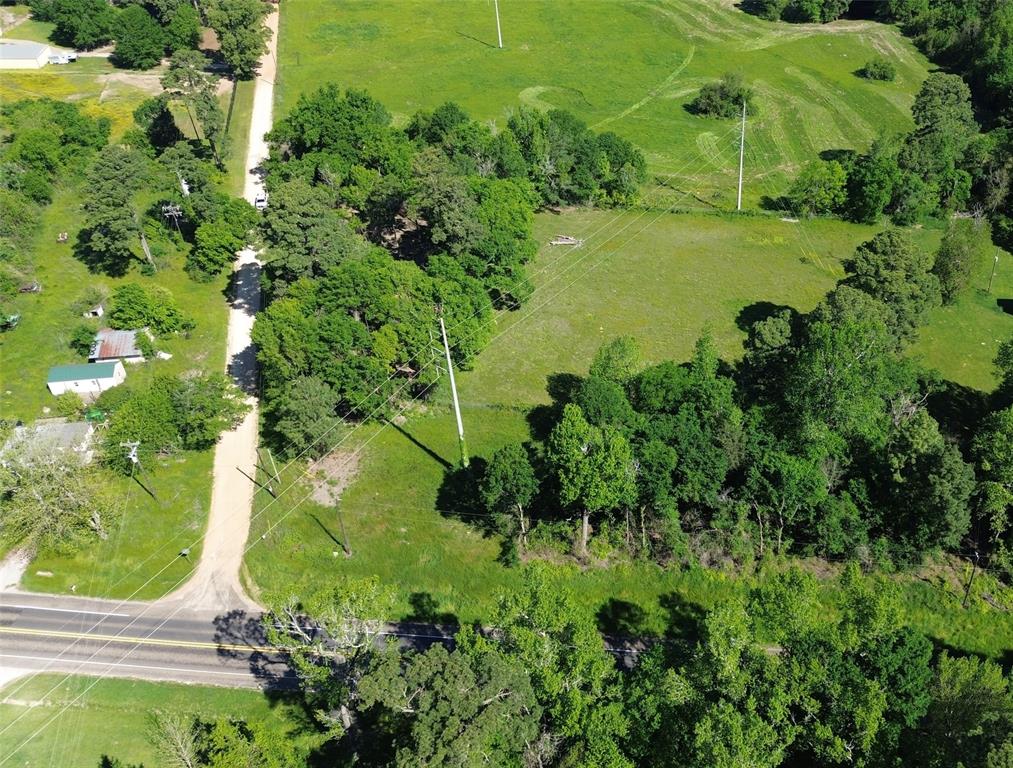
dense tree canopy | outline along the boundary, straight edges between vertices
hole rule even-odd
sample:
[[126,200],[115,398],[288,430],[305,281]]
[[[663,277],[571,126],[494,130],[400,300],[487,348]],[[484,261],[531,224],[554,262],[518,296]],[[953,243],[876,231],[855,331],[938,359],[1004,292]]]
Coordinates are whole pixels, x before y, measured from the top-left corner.
[[269,252],[265,269],[271,303],[258,319],[255,334],[265,378],[266,414],[277,435],[298,441],[291,449],[325,450],[316,431],[305,429],[310,413],[331,423],[334,417],[368,418],[388,414],[402,399],[428,391],[438,378],[434,357],[437,311],[443,312],[456,364],[467,366],[491,335],[492,308],[516,308],[532,293],[524,268],[537,251],[531,236],[534,211],[539,205],[569,203],[623,205],[633,201],[645,170],[644,157],[628,142],[612,134],[596,134],[567,112],[520,109],[498,133],[470,118],[452,102],[414,116],[404,130],[396,129],[383,106],[364,92],[328,85],[303,96],[269,134],[273,154],[266,163],[270,202],[260,227]]
[[264,25],[263,21],[270,11],[269,5],[259,0],[207,0],[204,10],[208,23],[216,31],[222,56],[231,68],[234,75],[240,79],[249,79],[253,75],[261,57],[267,50],[267,42],[271,31]]
[[817,578],[796,568],[778,572],[747,593],[680,621],[665,642],[651,643],[628,660],[633,669],[619,674],[590,613],[546,566],[527,566],[520,586],[502,594],[490,628],[461,627],[451,641],[419,648],[377,643],[381,616],[392,607],[393,595],[375,580],[342,579],[334,588],[276,600],[265,622],[271,642],[293,654],[306,709],[315,714],[320,735],[340,756],[367,766],[477,765],[628,768],[634,766],[680,767],[894,765],[996,768],[1013,747],[1013,695],[1000,667],[992,661],[935,655],[929,639],[903,624],[896,586],[884,578],[863,576],[857,566],[847,567],[834,584],[840,596],[829,613]]

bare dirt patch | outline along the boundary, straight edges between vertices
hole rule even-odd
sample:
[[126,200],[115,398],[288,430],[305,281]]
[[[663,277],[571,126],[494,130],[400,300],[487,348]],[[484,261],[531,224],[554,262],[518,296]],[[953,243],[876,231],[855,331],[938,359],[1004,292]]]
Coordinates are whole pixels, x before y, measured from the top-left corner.
[[309,465],[308,474],[314,484],[314,488],[311,495],[312,500],[320,505],[332,507],[336,506],[340,500],[341,494],[351,483],[357,474],[359,463],[359,452],[352,450],[345,451],[334,451],[321,459],[313,462]]

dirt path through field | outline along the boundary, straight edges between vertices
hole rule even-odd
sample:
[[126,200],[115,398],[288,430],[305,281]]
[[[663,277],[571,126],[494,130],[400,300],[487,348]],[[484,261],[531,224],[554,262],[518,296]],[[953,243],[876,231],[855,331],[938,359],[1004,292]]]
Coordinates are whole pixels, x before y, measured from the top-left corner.
[[[240,574],[249,529],[255,487],[251,479],[256,476],[258,433],[258,411],[256,398],[257,364],[251,336],[255,315],[260,305],[260,263],[256,252],[249,247],[241,252],[235,266],[227,335],[227,363],[229,373],[247,394],[252,410],[237,428],[224,434],[216,447],[213,468],[213,484],[209,518],[200,559],[195,573],[185,585],[161,602],[183,604],[192,609],[223,611],[232,609],[257,607],[241,587]],[[265,20],[272,34],[256,80],[246,164],[247,173],[244,185],[244,196],[251,204],[264,187],[258,167],[269,154],[264,136],[272,126],[273,92],[276,70],[278,15],[276,10]]]

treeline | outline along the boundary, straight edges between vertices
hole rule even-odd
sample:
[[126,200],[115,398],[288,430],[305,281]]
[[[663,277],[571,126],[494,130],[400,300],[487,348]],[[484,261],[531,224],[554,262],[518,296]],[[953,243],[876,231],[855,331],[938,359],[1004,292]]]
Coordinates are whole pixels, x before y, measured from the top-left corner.
[[812,312],[802,315],[788,308],[769,308],[750,326],[744,358],[733,368],[720,360],[709,337],[702,337],[687,365],[665,362],[643,368],[633,339],[618,339],[601,348],[586,378],[553,383],[554,408],[543,419],[534,444],[505,447],[463,478],[452,477],[448,488],[464,486],[448,512],[463,511],[470,520],[488,520],[524,554],[572,550],[579,558],[604,559],[630,553],[666,562],[750,561],[768,554],[793,553],[862,560],[867,566],[917,562],[930,551],[959,549],[973,522],[999,567],[1008,565],[1013,471],[1010,390],[1013,385],[1013,340],[1002,346],[996,365],[1003,383],[991,403],[993,413],[981,424],[962,424],[976,439],[960,446],[934,416],[927,403],[941,388],[934,374],[921,370],[903,354],[928,310],[941,300],[936,258],[917,249],[902,230],[886,230],[858,248],[846,265],[850,274]]
[[[999,768],[1013,756],[1013,694],[1000,666],[992,661],[935,653],[929,639],[905,626],[895,584],[862,576],[854,567],[845,570],[838,583],[839,601],[831,611],[821,601],[817,579],[796,569],[774,577],[744,596],[726,601],[709,611],[676,610],[666,637],[645,643],[610,637],[607,651],[593,617],[567,585],[543,567],[526,569],[522,586],[503,595],[488,628],[462,627],[451,640],[413,647],[378,641],[386,626],[374,618],[391,613],[395,595],[376,580],[343,579],[320,591],[273,600],[265,624],[270,644],[287,652],[301,684],[301,703],[314,718],[283,742],[248,728],[245,738],[222,740],[239,757],[259,746],[264,764],[396,766],[460,765],[713,768],[717,766],[877,766]],[[226,763],[199,759],[188,764],[206,766]],[[189,738],[210,745],[196,729]],[[633,671],[619,672],[617,658]]]
[[265,51],[269,32],[262,23],[270,8],[261,0],[203,0],[199,3],[185,0],[30,0],[33,19],[54,23],[53,39],[57,44],[88,50],[116,41],[111,61],[118,66],[134,69],[148,69],[157,65],[165,56],[199,48],[204,26],[212,27],[217,35],[221,57],[237,78],[244,79],[252,76],[260,57]]
[[917,223],[927,216],[945,216],[974,207],[1003,221],[1003,208],[1008,189],[1008,176],[995,172],[1010,160],[1004,154],[1008,148],[996,140],[1009,138],[979,133],[971,102],[971,92],[959,76],[933,72],[923,83],[912,106],[915,129],[904,136],[880,136],[864,154],[849,150],[832,150],[805,166],[787,193],[788,203],[794,210],[808,214],[837,214],[856,222],[875,223],[886,212],[898,226]]
[[524,267],[538,249],[530,234],[536,207],[566,204],[623,206],[632,202],[646,169],[641,153],[614,133],[595,134],[570,114],[556,110],[544,113],[521,107],[498,133],[470,118],[453,102],[414,116],[403,130],[394,127],[385,108],[365,93],[327,85],[304,97],[270,133],[271,157],[265,165],[270,198],[261,229],[267,248],[265,275],[270,304],[258,317],[254,332],[263,371],[265,411],[274,436],[291,451],[327,452],[321,436],[330,432],[340,417],[384,416],[398,399],[424,392],[435,382],[440,340],[436,308],[443,314],[457,362],[465,367],[491,336],[493,308],[517,308],[532,292]]
[[[923,217],[970,209],[989,215],[998,241],[1008,246],[1013,242],[1013,67],[1009,62],[1013,44],[1013,17],[1008,2],[949,0],[891,0],[878,8],[882,19],[896,22],[932,60],[952,74],[934,73],[925,81],[912,109],[916,129],[903,137],[881,136],[866,153],[836,152],[806,167],[788,195],[797,210],[810,213],[836,213],[857,221],[873,222],[885,211],[899,224],[914,223]],[[843,14],[850,4],[842,0],[760,0],[751,6],[769,18],[786,17],[825,22]],[[889,72],[890,60],[876,59],[875,73]],[[858,74],[869,76],[868,66]]]

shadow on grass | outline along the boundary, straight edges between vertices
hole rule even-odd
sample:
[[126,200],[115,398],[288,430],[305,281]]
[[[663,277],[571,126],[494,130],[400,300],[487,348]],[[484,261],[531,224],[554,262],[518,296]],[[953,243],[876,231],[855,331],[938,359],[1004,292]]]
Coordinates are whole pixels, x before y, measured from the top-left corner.
[[446,469],[451,469],[453,465],[445,458],[429,447],[399,425],[391,421],[386,423],[416,446],[421,449],[424,453]]
[[437,492],[436,507],[446,517],[459,519],[480,530],[487,535],[496,530],[492,516],[487,515],[480,501],[479,484],[486,471],[486,461],[480,457],[476,457],[471,460],[469,467],[452,467],[448,464],[441,485]]
[[670,645],[670,652],[674,655],[685,655],[692,651],[701,638],[705,613],[703,607],[688,601],[679,593],[674,592],[663,595],[659,599],[660,606],[667,612],[667,618],[665,636]]
[[460,625],[459,619],[455,613],[446,611],[440,611],[438,602],[430,592],[414,592],[409,597],[409,602],[411,606],[411,612],[405,617],[404,621],[409,622],[444,625]]
[[648,634],[647,628],[648,618],[647,613],[640,605],[625,600],[610,598],[598,610],[596,615],[599,631],[605,634],[613,634],[633,636],[640,636]]
[[996,662],[1002,669],[1004,675],[1009,676],[1013,670],[1013,648],[1005,648],[997,658],[974,652],[954,646],[936,637],[927,636],[933,646],[934,657],[946,652],[949,656],[957,658],[976,658],[980,660],[986,660]]
[[760,301],[743,306],[735,318],[736,326],[744,332],[748,332],[755,323],[769,319],[787,309],[792,315],[793,319],[798,317],[798,311],[791,307],[766,301]]
[[456,34],[462,37],[470,40],[486,47],[489,48],[495,49],[497,46],[491,43],[476,37],[470,34],[458,30]]

